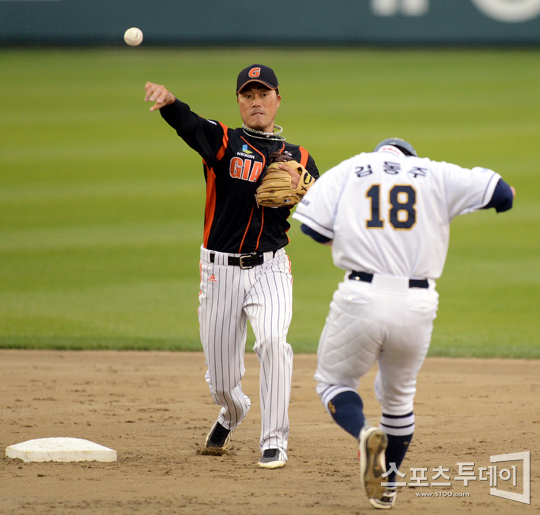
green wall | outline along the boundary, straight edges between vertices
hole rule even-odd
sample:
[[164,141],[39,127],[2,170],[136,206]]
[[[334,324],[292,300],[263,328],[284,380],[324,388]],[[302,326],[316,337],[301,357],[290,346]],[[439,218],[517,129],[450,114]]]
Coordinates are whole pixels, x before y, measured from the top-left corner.
[[229,44],[286,45],[371,44],[375,45],[424,44],[455,45],[536,45],[540,43],[540,0],[276,0],[272,2],[237,0],[154,0],[150,2],[138,0],[0,0],[0,45],[38,44],[45,45],[121,45],[123,32],[132,25],[141,28],[145,35],[145,45],[218,45]]

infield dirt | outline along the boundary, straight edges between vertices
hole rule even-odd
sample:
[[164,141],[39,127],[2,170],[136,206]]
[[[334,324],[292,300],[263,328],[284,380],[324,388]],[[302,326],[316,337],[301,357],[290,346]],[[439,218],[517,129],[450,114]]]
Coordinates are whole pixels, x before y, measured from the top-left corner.
[[[252,410],[233,434],[231,449],[222,456],[200,455],[206,434],[219,413],[213,404],[204,377],[205,367],[202,353],[87,351],[78,352],[0,350],[0,396],[1,410],[0,441],[3,456],[0,462],[0,514],[215,514],[352,514],[375,513],[360,490],[356,443],[328,417],[314,390],[315,355],[295,355],[290,417],[291,421],[289,460],[284,469],[258,470],[260,418],[258,395],[258,363],[254,354],[247,354],[243,388],[252,400]],[[515,513],[539,513],[540,361],[504,360],[475,360],[428,358],[420,374],[415,406],[416,430],[408,456],[401,469],[407,486],[400,489],[393,512],[405,515],[420,513],[471,513],[483,515]],[[116,463],[28,463],[5,457],[5,447],[28,440],[47,437],[73,437],[87,439],[116,450],[119,458]],[[489,467],[497,464],[499,475],[504,468],[513,476],[508,480],[498,479],[497,490],[521,493],[523,489],[523,462],[490,463],[490,456],[531,451],[531,505],[490,495]],[[360,390],[370,422],[377,425],[381,413],[373,394],[374,369],[363,381]],[[457,479],[460,464],[477,479],[467,482]],[[430,483],[448,481],[452,486],[438,487]],[[439,468],[449,479],[436,476]],[[410,486],[416,481],[429,486]]]

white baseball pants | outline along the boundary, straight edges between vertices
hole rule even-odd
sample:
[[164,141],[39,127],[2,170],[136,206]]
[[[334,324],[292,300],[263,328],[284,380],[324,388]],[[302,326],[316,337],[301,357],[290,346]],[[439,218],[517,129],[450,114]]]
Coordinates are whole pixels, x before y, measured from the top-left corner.
[[318,353],[318,365],[315,377],[318,383],[317,391],[326,407],[328,403],[326,396],[333,397],[344,390],[357,390],[362,377],[378,362],[378,371],[375,381],[375,395],[386,415],[403,415],[413,411],[413,401],[416,391],[416,379],[429,348],[434,321],[438,306],[438,294],[432,281],[428,289],[409,288],[407,279],[387,276],[374,275],[372,283],[350,280],[346,277],[334,294],[325,326],[320,339]]
[[[275,447],[287,454],[289,427],[288,409],[291,391],[293,352],[286,339],[292,316],[292,278],[289,259],[284,249],[277,250],[274,257],[273,252],[265,253],[265,263],[250,269],[227,265],[228,255],[201,248],[200,274],[201,278],[199,316],[201,340],[208,368],[206,376],[214,402],[221,407],[218,421],[226,428],[233,429],[241,423],[250,408],[251,401],[242,391],[241,380],[245,372],[244,357],[247,334],[247,320],[251,324],[256,339],[254,348],[260,364],[260,384],[261,422],[260,451]],[[210,253],[214,254],[214,263],[210,261]]]

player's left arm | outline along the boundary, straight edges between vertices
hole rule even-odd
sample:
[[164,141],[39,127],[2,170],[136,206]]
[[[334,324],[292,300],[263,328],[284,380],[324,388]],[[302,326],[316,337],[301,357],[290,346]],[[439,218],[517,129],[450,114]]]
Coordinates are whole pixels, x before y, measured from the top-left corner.
[[[289,165],[287,161],[279,162],[278,167],[282,170],[287,172],[291,177],[291,186],[294,191],[297,188],[301,178],[303,183],[307,185],[306,192],[310,187],[319,177],[319,173],[314,160],[310,154],[306,150],[301,147],[298,147],[297,155],[293,159],[302,166],[305,171],[302,173]],[[313,180],[309,178],[313,176]]]
[[324,245],[332,245],[333,240],[317,232],[308,226],[304,224],[301,224],[300,228],[303,233],[309,236],[315,241]]
[[292,217],[301,223],[301,229],[303,233],[308,235],[318,242],[324,244],[331,245],[334,235],[334,228],[335,215],[340,199],[350,176],[351,160],[347,160],[323,174],[313,185],[299,203]]
[[[302,147],[298,147],[297,151],[295,152],[294,159],[305,168],[310,176],[317,180],[320,175],[318,169],[312,156]],[[297,174],[293,175],[294,169],[289,166],[284,162],[279,164],[280,169],[284,170],[290,173],[292,177],[291,181],[293,189],[297,187],[298,181]]]
[[515,188],[507,184],[503,179],[499,179],[494,191],[493,195],[491,199],[482,209],[495,208],[497,213],[507,211],[513,207],[513,200],[515,196]]
[[307,170],[312,177],[316,180],[318,179],[320,175],[317,167],[313,158],[309,153],[308,156],[307,161],[304,165]]
[[288,162],[278,163],[278,167],[282,170],[288,173],[291,177],[291,188],[296,191],[300,182],[300,180],[305,187],[302,189],[296,192],[299,196],[306,193],[318,177],[318,170],[316,176],[305,167],[296,169],[292,167]]

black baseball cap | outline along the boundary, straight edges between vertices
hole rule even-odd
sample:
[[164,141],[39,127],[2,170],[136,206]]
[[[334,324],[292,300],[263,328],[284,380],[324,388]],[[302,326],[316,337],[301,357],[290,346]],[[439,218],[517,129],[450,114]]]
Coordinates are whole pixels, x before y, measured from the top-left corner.
[[266,66],[258,64],[254,64],[242,70],[238,76],[236,92],[238,94],[249,82],[258,82],[271,89],[278,90],[278,80],[273,70]]

